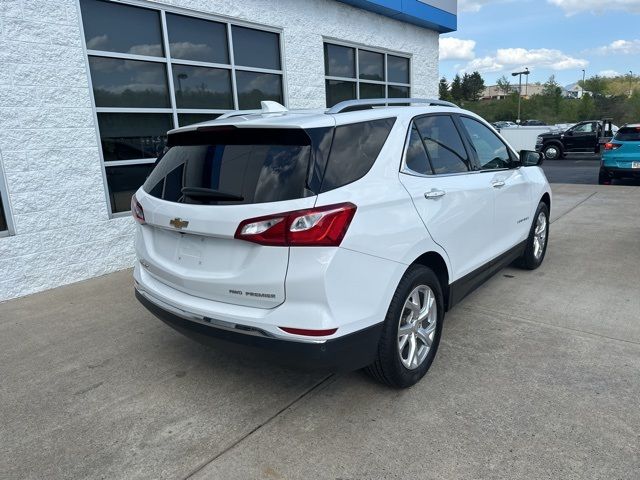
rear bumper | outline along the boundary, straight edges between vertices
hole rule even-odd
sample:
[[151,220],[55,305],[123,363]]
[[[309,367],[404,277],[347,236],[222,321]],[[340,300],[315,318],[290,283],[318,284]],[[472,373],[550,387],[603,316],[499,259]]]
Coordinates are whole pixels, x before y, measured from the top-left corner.
[[610,166],[603,165],[600,170],[601,175],[605,175],[611,178],[640,178],[640,169],[629,169],[621,168]]
[[243,333],[231,329],[207,324],[207,322],[215,323],[215,319],[205,319],[201,321],[190,320],[161,306],[136,290],[136,297],[147,309],[165,323],[179,332],[196,341],[232,353],[241,349],[244,357],[248,354],[259,359],[264,359],[289,366],[306,370],[335,371],[352,371],[365,367],[374,361],[382,329],[382,323],[336,338],[311,343],[285,340],[268,336],[264,332],[254,331]]

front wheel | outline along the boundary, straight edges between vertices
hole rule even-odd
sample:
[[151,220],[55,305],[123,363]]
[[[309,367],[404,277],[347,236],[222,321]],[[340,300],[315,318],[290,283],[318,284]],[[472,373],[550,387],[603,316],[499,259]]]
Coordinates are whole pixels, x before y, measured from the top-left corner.
[[546,254],[549,235],[549,208],[545,203],[541,202],[538,206],[526,245],[525,251],[516,264],[522,268],[530,270],[536,270],[542,263]]
[[436,274],[427,267],[420,265],[413,265],[407,271],[398,285],[387,313],[375,361],[365,370],[376,380],[396,388],[407,388],[418,382],[426,373],[430,367],[436,354],[440,339],[444,314],[444,305],[442,288]]
[[542,151],[544,155],[547,160],[556,160],[561,158],[562,156],[562,150],[557,145],[553,144],[544,147]]

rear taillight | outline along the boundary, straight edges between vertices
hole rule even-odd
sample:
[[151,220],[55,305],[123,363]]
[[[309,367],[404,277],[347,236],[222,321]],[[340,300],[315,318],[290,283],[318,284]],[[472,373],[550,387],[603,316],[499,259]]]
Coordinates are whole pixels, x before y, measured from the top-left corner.
[[234,238],[268,246],[339,246],[344,237],[356,211],[356,206],[351,203],[344,203],[327,206],[290,212],[245,220],[239,224]]
[[605,143],[604,147],[606,151],[607,150],[615,150],[621,147],[623,145],[619,143],[614,143],[608,142],[610,143]]
[[133,217],[138,223],[143,224],[145,223],[144,211],[142,207],[136,198],[135,193],[131,199],[131,212]]

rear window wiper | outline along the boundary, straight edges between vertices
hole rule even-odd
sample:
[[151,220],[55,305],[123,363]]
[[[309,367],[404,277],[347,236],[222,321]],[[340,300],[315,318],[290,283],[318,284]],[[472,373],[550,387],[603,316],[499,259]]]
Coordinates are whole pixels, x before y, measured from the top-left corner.
[[244,197],[239,195],[234,194],[201,187],[184,187],[180,190],[183,196],[200,200],[211,200],[234,201],[244,201]]

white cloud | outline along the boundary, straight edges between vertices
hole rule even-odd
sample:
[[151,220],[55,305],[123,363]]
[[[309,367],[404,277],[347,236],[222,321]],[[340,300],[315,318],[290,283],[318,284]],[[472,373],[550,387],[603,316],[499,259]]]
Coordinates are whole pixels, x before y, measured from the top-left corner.
[[610,78],[617,77],[621,75],[620,73],[614,70],[603,70],[598,73],[599,76],[604,77]]
[[440,40],[440,60],[471,60],[475,58],[475,54],[474,50],[476,45],[476,42],[472,40],[466,40],[450,37],[442,37]]
[[590,62],[586,60],[572,57],[558,50],[550,49],[538,49],[509,48],[505,49],[498,49],[495,55],[471,60],[462,70],[462,72],[470,72],[476,70],[482,73],[491,72],[498,72],[505,71],[527,67],[531,69],[540,68],[544,68],[559,71],[559,70],[580,69],[586,68]]
[[492,1],[493,0],[459,0],[458,3],[459,10],[465,12],[476,12],[480,10],[483,6]]
[[609,55],[613,54],[622,55],[629,55],[640,54],[640,39],[635,40],[617,40],[608,45],[596,49],[596,53],[604,55]]
[[640,0],[559,0],[548,0],[548,2],[563,9],[568,16],[587,11],[595,13],[601,13],[614,10],[620,11],[624,11],[632,13],[640,13]]

